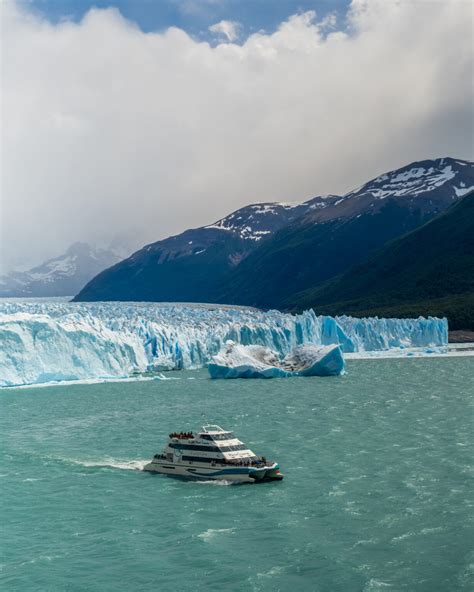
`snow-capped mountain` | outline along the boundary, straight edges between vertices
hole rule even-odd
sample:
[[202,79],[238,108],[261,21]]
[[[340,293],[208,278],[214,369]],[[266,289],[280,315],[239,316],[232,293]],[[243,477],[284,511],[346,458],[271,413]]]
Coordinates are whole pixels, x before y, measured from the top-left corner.
[[370,210],[372,214],[379,212],[391,200],[396,200],[398,207],[416,209],[426,214],[439,213],[451,204],[474,188],[474,167],[472,162],[446,157],[432,160],[426,160],[412,163],[401,168],[378,176],[360,187],[349,192],[334,202],[332,208],[328,208],[323,212],[315,212],[307,217],[307,222],[317,222],[341,217],[350,218]]
[[209,302],[216,301],[223,278],[262,242],[264,242],[276,232],[309,212],[327,207],[336,200],[338,196],[314,197],[305,203],[259,203],[246,206],[209,225],[193,229],[146,246],[127,259],[93,279],[77,296],[77,300],[146,300]]
[[413,230],[448,208],[474,187],[474,163],[450,158],[441,158],[413,163],[394,171],[383,174],[334,201],[325,208],[308,212],[250,254],[228,279],[221,297],[223,302],[244,304],[263,307],[276,307],[285,308],[295,301],[295,294],[316,288],[320,284],[361,262],[386,243]]
[[204,227],[206,229],[216,229],[229,232],[245,240],[260,241],[309,212],[323,209],[336,201],[340,196],[329,195],[331,196],[319,196],[305,202],[283,203],[272,202],[254,204],[244,207],[213,223]]
[[0,277],[0,296],[5,297],[67,296],[76,294],[91,278],[104,269],[117,262],[120,258],[113,251],[102,249],[95,249],[85,243],[76,242],[65,253],[27,271],[21,272],[11,272]]
[[379,176],[361,187],[342,196],[317,197],[302,203],[259,203],[246,206],[215,222],[148,245],[125,260],[97,276],[77,295],[76,300],[124,300],[218,302],[279,307],[290,294],[325,280],[355,264],[388,241],[412,230],[445,209],[474,186],[474,164],[451,157],[417,162]]

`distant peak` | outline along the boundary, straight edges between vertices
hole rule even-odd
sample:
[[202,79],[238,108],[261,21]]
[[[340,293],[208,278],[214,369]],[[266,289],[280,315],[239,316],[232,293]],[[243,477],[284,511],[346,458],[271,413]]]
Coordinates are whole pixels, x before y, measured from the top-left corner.
[[80,253],[89,253],[92,249],[92,248],[88,243],[77,241],[78,242],[74,242],[66,251],[65,254],[68,255],[72,255]]

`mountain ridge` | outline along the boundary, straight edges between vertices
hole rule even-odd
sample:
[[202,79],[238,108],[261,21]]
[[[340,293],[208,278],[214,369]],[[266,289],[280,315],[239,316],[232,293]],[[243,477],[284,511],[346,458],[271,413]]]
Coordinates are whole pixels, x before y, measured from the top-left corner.
[[[79,293],[75,300],[146,300],[210,302],[217,299],[218,292],[224,279],[258,244],[283,227],[309,211],[329,207],[339,196],[317,196],[305,202],[296,203],[262,202],[245,206],[206,226],[186,230],[181,233],[147,245],[123,261],[100,274]],[[99,291],[95,286],[99,283]]]
[[419,161],[381,175],[342,196],[331,195],[293,204],[275,203],[250,204],[215,222],[145,246],[127,259],[102,272],[87,284],[76,297],[76,301],[113,300],[180,301],[211,302],[256,306],[262,308],[281,308],[291,295],[313,287],[341,273],[361,261],[387,242],[420,226],[458,200],[474,183],[474,165],[468,161],[445,157],[439,159]]
[[388,241],[413,230],[444,210],[460,198],[460,194],[474,187],[474,166],[469,162],[445,157],[440,159],[412,163],[395,171],[381,175],[335,201],[331,206],[319,211],[308,213],[281,230],[247,257],[228,280],[219,297],[219,301],[268,308],[284,308],[286,300],[292,295],[326,281],[361,261]]

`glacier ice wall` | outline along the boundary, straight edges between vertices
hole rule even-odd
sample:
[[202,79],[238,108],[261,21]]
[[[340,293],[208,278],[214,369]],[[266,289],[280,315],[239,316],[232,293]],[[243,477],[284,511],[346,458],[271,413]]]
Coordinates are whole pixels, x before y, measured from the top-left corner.
[[202,367],[230,340],[246,345],[264,345],[284,356],[298,345],[309,343],[326,345],[339,343],[344,352],[380,350],[399,347],[447,345],[447,322],[444,318],[390,319],[316,316],[312,309],[296,316],[275,311],[264,312],[252,309],[207,305],[183,305],[147,303],[102,303],[16,302],[2,301],[0,305],[0,386],[9,386],[45,383],[50,381],[124,377],[148,371]]

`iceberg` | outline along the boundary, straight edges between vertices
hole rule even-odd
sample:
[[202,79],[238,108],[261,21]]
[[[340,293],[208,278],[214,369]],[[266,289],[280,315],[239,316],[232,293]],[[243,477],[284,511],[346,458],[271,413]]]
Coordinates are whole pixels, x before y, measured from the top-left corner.
[[276,378],[296,376],[331,376],[343,374],[344,368],[344,361],[340,345],[321,346],[311,345],[302,345],[297,347],[283,358],[274,351],[264,346],[254,345],[245,346],[229,341],[224,349],[211,359],[208,368],[211,378]]
[[242,345],[255,345],[269,348],[283,358],[300,345],[339,345],[344,353],[383,350],[404,347],[436,348],[447,345],[447,319],[426,318],[410,319],[390,319],[317,316],[311,309],[295,316],[274,310],[265,312],[255,309],[217,305],[109,302],[97,303],[78,303],[38,301],[0,301],[0,386],[14,386],[70,380],[127,378],[136,374],[205,367],[229,340]]
[[336,376],[344,373],[345,365],[342,349],[340,345],[319,346],[310,344],[297,347],[283,359],[283,366],[299,376]]

